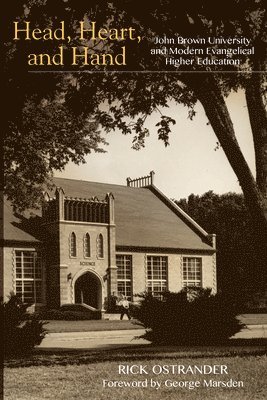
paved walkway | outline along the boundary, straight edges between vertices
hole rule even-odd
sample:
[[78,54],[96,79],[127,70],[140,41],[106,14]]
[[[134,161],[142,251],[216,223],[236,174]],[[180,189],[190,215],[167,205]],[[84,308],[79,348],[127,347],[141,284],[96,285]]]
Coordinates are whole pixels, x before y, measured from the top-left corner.
[[[133,330],[121,330],[105,331],[83,332],[49,333],[38,347],[44,349],[59,349],[63,350],[72,349],[105,349],[127,347],[148,344],[149,342],[143,339],[136,339],[134,338],[141,335],[146,331],[143,329],[137,329]],[[267,338],[267,325],[250,325],[234,336],[234,338],[244,339],[253,338]]]
[[232,338],[235,338],[242,339],[261,338],[267,338],[267,324],[260,324],[256,325],[247,325],[247,327],[243,329]]
[[62,349],[104,349],[135,346],[142,344],[148,344],[149,342],[143,339],[135,339],[136,336],[140,336],[145,332],[144,329],[137,329],[133,330],[122,330],[104,331],[82,332],[51,333],[46,336],[39,347],[39,348]]

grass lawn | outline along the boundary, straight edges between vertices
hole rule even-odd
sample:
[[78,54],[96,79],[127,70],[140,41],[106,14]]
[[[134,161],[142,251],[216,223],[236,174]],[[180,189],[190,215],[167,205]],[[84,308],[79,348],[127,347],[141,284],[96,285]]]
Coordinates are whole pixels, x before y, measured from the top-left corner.
[[[117,400],[123,396],[123,400],[152,400],[156,399],[199,400],[265,400],[267,391],[266,375],[267,371],[266,339],[237,339],[221,346],[185,347],[154,347],[150,345],[139,346],[126,349],[106,350],[75,350],[62,353],[54,351],[45,352],[38,348],[31,356],[6,361],[4,372],[4,400],[41,400],[45,399],[70,400],[93,400],[108,399]],[[129,321],[104,321],[50,321],[50,331],[56,332],[125,329],[140,328]],[[181,374],[177,373],[177,365],[183,365],[186,372],[187,367],[207,365],[211,367],[215,365],[226,366],[228,374],[209,375],[185,373]],[[119,374],[119,368],[121,364],[129,366],[137,365],[143,367],[147,374]],[[242,316],[242,322],[250,324],[263,324],[267,323],[261,315]],[[164,366],[168,366],[169,372],[165,374],[159,371]],[[238,387],[228,387],[219,382],[225,382],[226,385],[238,385]],[[159,389],[154,388],[153,384],[161,385]],[[175,366],[173,374],[170,366]]]
[[[42,400],[46,399],[69,400],[107,399],[142,400],[162,399],[227,400],[266,400],[267,386],[266,376],[267,370],[267,356],[261,351],[244,351],[240,348],[224,349],[218,347],[214,349],[210,348],[180,349],[143,347],[143,349],[120,350],[95,353],[77,352],[70,357],[75,363],[68,363],[67,354],[63,355],[59,364],[60,356],[43,354],[43,365],[34,365],[27,367],[5,368],[4,376],[5,388],[5,400]],[[226,365],[228,374],[211,375],[192,374],[186,371],[187,366],[195,366],[207,365]],[[124,375],[118,373],[120,364],[131,366],[140,364],[148,374]],[[239,387],[206,387],[204,380],[231,382],[231,379],[238,382]],[[188,385],[184,381],[191,382],[199,381],[199,387],[191,389],[180,385]],[[185,369],[185,374],[178,374],[176,368],[172,374],[172,366],[183,365]],[[168,374],[158,373],[163,366],[168,366],[169,370]],[[161,385],[158,390],[151,386],[151,379]],[[50,365],[44,365],[45,357],[50,357]],[[128,383],[133,385],[133,387],[124,386]],[[65,356],[65,365],[61,364]],[[121,382],[115,385],[114,381]],[[42,361],[40,354],[38,359]]]
[[[125,319],[121,321],[119,320],[91,320],[69,321],[64,321],[60,320],[56,321],[48,321],[46,328],[49,332],[77,332],[113,330],[138,329],[140,329],[140,325],[135,324],[134,321],[129,321]],[[238,317],[243,323],[248,324],[267,324],[267,314],[244,314]]]

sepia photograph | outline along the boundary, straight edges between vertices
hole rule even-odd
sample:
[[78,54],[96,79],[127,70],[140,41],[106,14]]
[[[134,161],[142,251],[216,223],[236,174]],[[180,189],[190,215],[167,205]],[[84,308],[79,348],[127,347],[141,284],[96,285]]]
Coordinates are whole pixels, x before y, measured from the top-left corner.
[[234,0],[218,3],[207,0],[180,2],[169,0],[154,0],[152,4],[134,0],[105,2],[100,0],[11,0],[6,9],[3,38],[4,116],[3,167],[4,175],[1,200],[1,301],[3,340],[2,398],[6,400],[81,399],[148,399],[222,400],[265,399],[267,388],[267,121],[266,98],[267,34],[266,5],[263,0]]

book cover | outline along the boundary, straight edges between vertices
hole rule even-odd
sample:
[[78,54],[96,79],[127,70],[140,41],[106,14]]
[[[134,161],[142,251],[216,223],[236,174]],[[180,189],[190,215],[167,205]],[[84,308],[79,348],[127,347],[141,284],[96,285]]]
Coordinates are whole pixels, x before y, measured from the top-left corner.
[[5,16],[3,69],[5,109],[3,226],[1,240],[1,284],[5,334],[4,399],[95,399],[123,397],[127,399],[264,399],[266,391],[266,347],[267,301],[266,294],[267,220],[266,6],[263,0],[234,0],[218,3],[207,0],[181,2],[156,0],[151,4],[136,0],[119,1],[25,0],[8,4]]

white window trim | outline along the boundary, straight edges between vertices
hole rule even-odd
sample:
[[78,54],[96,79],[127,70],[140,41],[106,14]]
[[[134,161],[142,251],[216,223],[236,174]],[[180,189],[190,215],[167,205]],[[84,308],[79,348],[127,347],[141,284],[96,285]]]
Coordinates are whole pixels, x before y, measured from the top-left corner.
[[[146,254],[146,259],[145,257],[146,263],[146,289],[148,292],[148,284],[151,283],[151,291],[154,297],[154,289],[153,291],[154,286],[153,283],[156,284],[160,284],[160,286],[165,288],[165,291],[168,291],[168,273],[169,259],[168,255],[164,254]],[[166,258],[166,279],[153,279],[153,275],[152,274],[152,279],[148,278],[148,257],[159,258]],[[157,298],[161,298],[161,296],[156,296]]]
[[[196,256],[183,256],[182,259],[182,287],[195,287],[193,286],[200,287],[200,289],[203,285],[203,261],[202,257]],[[184,263],[186,259],[191,259],[200,260],[200,279],[184,279]],[[188,272],[187,270],[187,274],[188,276]],[[188,265],[185,266],[188,267]],[[195,267],[196,269],[196,264]]]
[[[34,248],[30,247],[32,248],[14,248],[13,251],[13,290],[16,295],[16,285],[17,281],[22,281],[20,282],[29,281],[38,281],[42,283],[41,286],[41,302],[34,302],[33,305],[41,306],[45,304],[45,275],[43,259],[42,255],[42,251],[39,249]],[[36,280],[34,279],[36,278],[18,278],[17,280],[16,273],[16,252],[32,252],[38,254],[39,254],[41,270],[41,278]],[[36,298],[36,293],[34,293],[34,297]]]
[[[130,267],[130,275],[131,275],[130,279],[128,278],[118,278],[117,276],[117,290],[119,293],[118,288],[118,283],[123,283],[125,287],[126,285],[126,283],[130,283],[131,293],[129,297],[131,302],[133,298],[133,258],[132,254],[116,254],[116,259],[117,273],[119,268],[117,264],[117,257],[130,257],[131,262]],[[124,265],[124,272],[125,270],[125,263]]]

